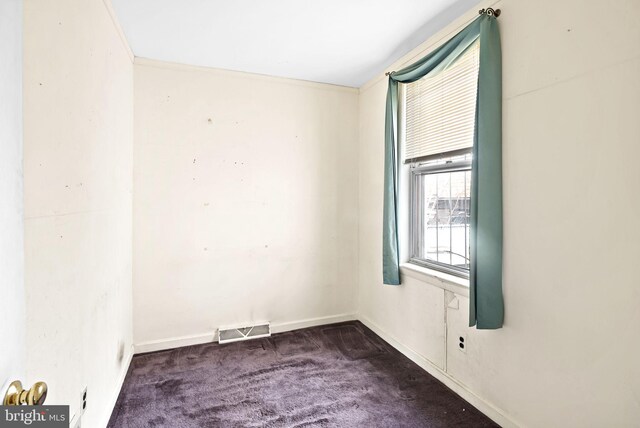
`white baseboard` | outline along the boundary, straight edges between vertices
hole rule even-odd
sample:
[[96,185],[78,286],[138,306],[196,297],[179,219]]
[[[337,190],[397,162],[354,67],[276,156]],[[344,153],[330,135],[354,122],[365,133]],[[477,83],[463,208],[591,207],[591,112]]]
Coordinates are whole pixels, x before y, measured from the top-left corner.
[[[209,332],[207,333],[170,338],[144,342],[134,345],[134,353],[137,354],[170,349],[181,347],[214,342],[217,338],[217,332]],[[271,333],[278,333],[310,327],[348,321],[352,321],[357,319],[356,315],[352,314],[341,314],[330,316],[313,318],[289,322],[271,324]]]
[[382,329],[376,324],[365,316],[360,315],[356,318],[393,347],[411,360],[441,382],[446,386],[479,410],[503,428],[517,428],[519,425],[509,418],[501,411],[491,404],[485,401],[470,390],[447,373],[443,371],[428,360],[410,348],[404,345]]
[[[118,378],[117,387],[114,392],[110,401],[107,408],[109,409],[108,413],[104,422],[101,426],[107,427],[108,423],[116,404],[130,366],[132,360],[133,354],[133,345],[130,350],[123,360],[124,363]],[[78,409],[79,413],[81,413],[83,409]],[[73,423],[77,424],[77,419],[73,421]],[[80,415],[75,415],[78,417]]]
[[354,314],[340,314],[338,315],[306,319],[298,321],[274,324],[272,324],[271,329],[272,333],[278,333],[311,327],[336,323],[356,320],[357,316]]
[[200,334],[162,339],[144,342],[134,345],[134,354],[137,354],[165,350],[194,345],[208,343],[215,341],[217,335],[213,332]]

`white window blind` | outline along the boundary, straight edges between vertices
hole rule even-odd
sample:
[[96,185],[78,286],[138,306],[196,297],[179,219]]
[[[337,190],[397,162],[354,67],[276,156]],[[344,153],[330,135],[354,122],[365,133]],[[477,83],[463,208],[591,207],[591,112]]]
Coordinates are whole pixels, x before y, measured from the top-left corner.
[[473,142],[479,61],[479,42],[475,42],[450,68],[431,77],[428,75],[417,81],[406,85],[406,103],[405,107],[406,133],[405,162],[408,162],[467,149],[473,146]]

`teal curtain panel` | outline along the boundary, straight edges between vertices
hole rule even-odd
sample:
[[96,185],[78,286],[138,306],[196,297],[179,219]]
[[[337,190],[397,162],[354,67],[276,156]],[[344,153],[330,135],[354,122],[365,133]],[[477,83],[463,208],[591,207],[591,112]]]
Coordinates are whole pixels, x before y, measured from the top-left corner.
[[470,325],[482,329],[495,329],[503,326],[504,308],[502,292],[502,228],[502,130],[501,51],[499,31],[496,16],[483,13],[466,27],[438,49],[406,68],[390,73],[386,100],[383,228],[383,284],[400,285],[398,230],[398,186],[399,152],[397,144],[398,92],[398,83],[411,83],[429,74],[437,73],[446,69],[464,54],[476,40],[480,39],[480,57],[472,167],[471,200]]

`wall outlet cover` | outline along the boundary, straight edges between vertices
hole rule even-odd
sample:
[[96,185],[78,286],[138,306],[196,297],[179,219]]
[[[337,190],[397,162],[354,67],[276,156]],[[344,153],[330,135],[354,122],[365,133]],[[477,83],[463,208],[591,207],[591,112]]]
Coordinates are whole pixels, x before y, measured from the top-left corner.
[[81,399],[81,408],[79,414],[80,417],[78,419],[85,413],[87,406],[87,392],[88,388],[89,387],[85,386],[82,392]]
[[466,334],[458,334],[457,337],[457,344],[458,350],[466,354],[468,345],[467,341],[467,337]]

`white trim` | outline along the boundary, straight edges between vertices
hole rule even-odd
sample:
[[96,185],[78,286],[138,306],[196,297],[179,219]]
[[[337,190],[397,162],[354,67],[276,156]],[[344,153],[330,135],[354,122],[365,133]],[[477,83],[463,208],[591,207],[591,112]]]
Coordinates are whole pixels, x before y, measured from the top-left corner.
[[469,297],[469,280],[435,270],[427,268],[410,263],[403,263],[400,267],[401,274],[414,278],[439,288],[450,291],[458,295]]
[[357,320],[357,316],[354,314],[339,314],[330,316],[313,318],[290,322],[272,324],[271,329],[272,334],[295,330],[317,326],[337,323]]
[[156,340],[143,342],[138,344],[134,344],[134,354],[138,354],[171,349],[188,346],[214,342],[217,338],[217,332],[210,332],[208,333],[176,337]]
[[[125,379],[127,374],[134,354],[133,351],[133,345],[132,345],[128,354],[123,360],[126,364],[123,364],[121,372],[118,378],[117,387],[111,399],[107,408],[109,410],[106,416],[106,420],[104,420],[104,423],[100,426],[107,427],[110,418],[112,414],[123,386]],[[77,413],[73,416],[81,419],[82,409],[79,409]],[[73,423],[77,424],[77,420]]]
[[[169,338],[143,342],[134,345],[134,353],[137,354],[170,349],[186,346],[215,342],[217,339],[217,331],[200,334]],[[289,322],[271,324],[271,333],[273,334],[310,327],[341,322],[357,320],[356,314],[340,314],[331,316],[313,318]]]
[[135,58],[134,54],[130,46],[123,30],[117,18],[117,16],[113,7],[111,0],[102,0],[108,12],[113,23],[115,28],[131,61],[133,63]]
[[317,88],[327,89],[357,94],[359,90],[358,88],[337,85],[276,76],[238,71],[209,67],[170,62],[139,57],[135,57],[134,65],[139,66],[151,67],[181,71],[190,71],[210,73],[213,75],[217,75],[240,78],[249,78],[259,80],[266,80],[284,84]]
[[363,315],[359,315],[359,320],[366,326],[388,343],[423,369],[495,422],[504,428],[516,428],[520,426],[507,416],[499,409],[481,398],[471,391],[464,385],[447,373],[443,371],[417,352],[404,345],[382,329],[372,321]]

